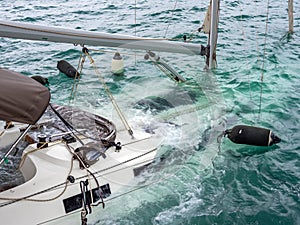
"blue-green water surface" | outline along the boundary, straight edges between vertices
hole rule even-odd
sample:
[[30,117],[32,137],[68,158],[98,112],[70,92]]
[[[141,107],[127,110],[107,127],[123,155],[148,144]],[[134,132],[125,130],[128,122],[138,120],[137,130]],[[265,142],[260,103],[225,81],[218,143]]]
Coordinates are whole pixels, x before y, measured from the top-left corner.
[[[135,126],[142,124],[150,129],[162,128],[165,135],[165,141],[160,151],[165,153],[165,161],[142,174],[133,185],[148,184],[146,187],[107,202],[105,210],[98,208],[87,218],[90,224],[284,224],[300,224],[300,85],[299,80],[300,64],[300,1],[294,1],[294,34],[288,34],[287,1],[240,0],[221,0],[220,18],[217,53],[218,67],[211,73],[204,72],[205,60],[199,56],[187,56],[179,54],[159,53],[188,81],[184,84],[176,84],[142,56],[146,53],[119,49],[124,56],[125,64],[125,72],[123,76],[114,76],[109,72],[113,49],[90,46],[94,51],[93,56],[101,74],[130,122]],[[196,32],[204,19],[208,1],[164,1],[152,0],[122,1],[110,0],[104,1],[46,0],[16,1],[1,0],[0,19],[5,20],[86,30],[135,35],[146,37],[165,37],[182,41],[183,35],[187,35],[191,42],[206,45],[206,35]],[[40,75],[49,78],[52,103],[68,104],[73,81],[57,71],[56,65],[57,61],[63,59],[76,66],[78,62],[81,48],[70,44],[39,42],[0,38],[0,67],[11,69],[29,76]],[[86,62],[75,100],[71,103],[80,107],[92,109],[112,119],[116,119],[116,114],[112,108],[108,98],[91,66]],[[282,139],[281,143],[268,148],[233,144],[225,137],[219,145],[217,138],[222,131],[238,124],[245,124],[269,128]],[[59,224],[80,224],[79,217],[74,216],[70,219],[62,219]]]

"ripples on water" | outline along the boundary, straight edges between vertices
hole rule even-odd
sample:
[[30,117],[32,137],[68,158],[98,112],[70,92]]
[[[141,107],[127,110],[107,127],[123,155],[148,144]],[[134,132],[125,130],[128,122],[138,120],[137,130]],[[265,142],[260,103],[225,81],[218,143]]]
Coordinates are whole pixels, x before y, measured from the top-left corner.
[[[215,72],[216,81],[207,82],[208,78],[202,70],[204,63],[203,58],[165,54],[189,81],[188,85],[176,86],[156,69],[140,58],[126,56],[127,67],[124,78],[111,78],[109,71],[111,55],[99,53],[95,55],[113,93],[121,100],[121,105],[126,108],[126,113],[136,113],[136,118],[143,120],[147,116],[133,107],[140,96],[171,93],[173,88],[175,92],[186,93],[193,103],[218,102],[224,106],[222,120],[227,121],[227,128],[239,123],[268,127],[281,137],[283,141],[275,147],[267,148],[235,145],[223,138],[220,152],[214,160],[214,166],[203,170],[201,162],[205,153],[212,149],[217,150],[217,145],[213,143],[209,120],[214,118],[214,107],[194,113],[198,129],[186,129],[182,125],[178,131],[172,126],[165,128],[165,132],[175,132],[182,140],[175,144],[170,143],[163,148],[168,154],[162,171],[142,176],[140,182],[161,176],[167,178],[148,187],[107,203],[107,208],[104,215],[97,209],[90,219],[90,223],[99,224],[300,224],[300,179],[299,146],[300,134],[299,129],[300,109],[299,60],[300,56],[299,19],[300,3],[294,0],[294,35],[288,35],[287,2],[270,1],[268,30],[265,49],[265,33],[267,1],[221,1],[218,55],[218,68]],[[1,19],[19,21],[89,30],[126,33],[140,36],[163,37],[170,21],[167,37],[179,38],[196,30],[204,17],[207,3],[203,1],[178,1],[177,8],[172,19],[168,19],[174,7],[175,1],[137,1],[137,23],[135,27],[135,10],[134,1],[61,1],[40,1],[1,1]],[[13,69],[28,75],[42,75],[49,78],[53,102],[67,104],[71,85],[68,79],[57,72],[56,67],[57,60],[64,59],[76,65],[78,61],[80,48],[64,44],[60,44],[1,39],[1,67]],[[80,89],[78,98],[82,105],[98,107],[101,112],[110,114],[111,109],[105,111],[108,102],[92,70],[87,68],[87,74]],[[205,45],[206,37],[203,35],[196,35],[195,40]],[[190,119],[183,116],[175,123],[191,123]],[[261,110],[259,110],[260,97],[262,97]],[[265,58],[263,74],[261,68]],[[263,94],[259,96],[262,84]],[[259,80],[263,75],[263,85]],[[220,90],[222,94],[213,93]],[[71,223],[67,220],[61,224]]]

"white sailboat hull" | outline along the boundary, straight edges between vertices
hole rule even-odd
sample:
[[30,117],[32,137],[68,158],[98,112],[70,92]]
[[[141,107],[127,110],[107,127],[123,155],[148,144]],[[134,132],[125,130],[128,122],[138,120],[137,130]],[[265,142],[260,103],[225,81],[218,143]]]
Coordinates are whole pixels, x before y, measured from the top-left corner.
[[[1,220],[3,224],[20,224],[24,225],[41,224],[45,224],[55,221],[60,218],[76,213],[80,213],[83,207],[78,208],[74,201],[68,200],[72,197],[74,198],[82,193],[80,186],[80,181],[89,181],[88,189],[91,190],[98,187],[93,177],[87,173],[86,169],[80,169],[79,165],[79,161],[75,160],[72,169],[71,164],[73,155],[67,150],[64,143],[52,144],[48,147],[32,153],[28,154],[21,169],[26,181],[25,183],[0,193],[0,202]],[[98,180],[100,186],[109,184],[111,197],[115,197],[117,192],[123,188],[127,187],[134,177],[134,168],[139,168],[152,162],[156,155],[157,148],[161,143],[160,137],[151,135],[142,131],[135,130],[135,139],[132,139],[125,130],[118,132],[118,136],[116,140],[123,144],[122,148],[118,153],[113,146],[105,152],[106,158],[100,157],[96,163],[88,168]],[[76,179],[74,183],[68,182],[65,190],[65,181],[69,174]],[[25,150],[23,155],[30,152],[36,148],[36,144],[31,144]],[[74,150],[81,145],[78,142],[70,144]],[[84,144],[92,140],[87,139],[83,139]],[[98,207],[103,207],[100,203]],[[109,196],[103,200],[109,199]]]

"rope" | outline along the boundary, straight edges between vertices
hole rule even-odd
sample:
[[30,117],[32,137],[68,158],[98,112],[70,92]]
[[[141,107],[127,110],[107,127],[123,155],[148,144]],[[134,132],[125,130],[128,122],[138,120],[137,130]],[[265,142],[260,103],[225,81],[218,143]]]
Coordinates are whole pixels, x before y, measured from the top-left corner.
[[266,51],[267,34],[268,28],[269,11],[269,0],[267,2],[267,12],[266,16],[265,31],[264,48],[262,64],[261,71],[260,82],[261,80],[260,90],[260,94],[259,111],[259,121],[260,119],[261,112],[262,98],[263,87],[264,77],[264,69],[265,65]]
[[135,7],[134,12],[135,10],[134,15],[135,19],[134,17],[135,30],[135,36],[137,36],[137,0],[135,0]]
[[[108,202],[110,201],[126,195],[127,194],[134,192],[147,187],[156,183],[158,181],[154,181],[152,182],[151,182],[147,184],[140,186],[137,188],[130,190],[126,192],[121,193],[123,194],[116,195],[112,197],[111,197],[108,199],[106,199],[106,202]],[[85,219],[86,218],[86,214],[83,214],[86,212],[83,210],[81,210],[81,218]],[[72,212],[71,212],[67,215],[65,215],[58,218],[63,218],[71,214],[74,214],[78,212],[79,211],[74,211]],[[93,207],[96,207],[101,203],[103,202],[100,202],[96,204],[92,204]],[[83,223],[88,221],[86,220],[84,220],[82,224],[85,224]],[[166,177],[162,179],[167,179],[167,177]],[[139,164],[134,164],[136,165],[132,165],[135,166]],[[46,221],[49,222],[53,220],[48,220],[50,221]],[[160,181],[162,180],[161,178]]]
[[[94,174],[95,173],[93,173],[87,168],[85,164],[79,156],[74,150],[73,148],[66,143],[65,143],[67,148],[72,155],[76,157],[81,164],[85,169],[87,171],[87,175],[85,177],[87,176],[89,181],[90,189],[90,190],[92,189],[91,184],[91,180],[89,175],[91,175],[94,179],[98,189],[101,190],[100,185],[97,179]],[[100,193],[101,202],[99,203],[102,203],[104,209],[105,205],[102,195]],[[91,200],[93,201],[93,199],[91,195]],[[91,194],[92,196],[92,193],[90,193]],[[95,202],[91,202],[93,203]]]
[[[259,49],[258,36],[258,30],[256,25],[255,27],[255,35],[256,45],[257,59],[257,64],[259,64],[261,60],[260,57]],[[256,5],[256,9],[255,9],[257,12],[258,8],[257,2],[259,1],[255,0]]]
[[188,41],[186,35],[184,35],[184,41],[187,43],[191,42],[194,38],[194,36],[197,35],[195,34],[200,32],[202,28],[198,28],[197,30],[192,31],[189,35]]
[[[24,154],[23,155],[21,159],[20,163],[17,169],[20,170],[20,169],[23,165],[28,155],[39,150],[41,150],[50,142],[45,142],[39,147],[29,151]],[[58,142],[60,142],[59,140]]]
[[[70,96],[70,100],[69,102],[70,104],[71,100],[74,100],[76,96],[77,91],[81,76],[84,62],[85,62],[85,55],[83,56],[82,52],[81,52],[77,68],[75,78],[74,76],[74,80]],[[80,68],[80,72],[79,70]]]
[[7,121],[5,127],[4,125],[4,130],[0,133],[0,137],[10,128],[12,128],[10,127],[14,124],[10,121]]
[[[11,202],[4,203],[0,205],[0,207],[2,207],[19,201],[24,200],[38,202],[43,202],[52,201],[58,198],[64,194],[67,188],[68,183],[69,183],[68,179],[66,179],[66,181],[62,183],[42,191],[31,194],[31,195],[19,198],[6,198],[0,197],[0,200],[7,200]],[[51,198],[45,199],[30,199],[31,197],[50,191],[63,185],[64,185],[64,187],[62,191],[58,195]],[[48,143],[45,142],[40,148],[33,149],[32,151],[26,153],[22,159],[22,164],[21,162],[19,168],[22,166],[28,154],[35,152],[42,149],[43,146]],[[78,157],[76,153],[72,152],[69,145],[66,143],[65,143],[67,148],[73,156],[75,154],[82,163],[83,165],[85,164],[81,161],[80,157]],[[69,171],[67,175],[67,178],[69,177],[73,168],[73,163],[74,159],[72,157],[71,161],[71,165]],[[84,166],[89,173],[92,174],[87,168],[87,167]],[[98,181],[95,179],[98,186],[100,188]],[[92,175],[93,177],[95,176],[93,175]]]
[[133,139],[133,132],[126,119],[119,107],[116,101],[110,91],[104,80],[99,71],[96,65],[95,64],[93,59],[89,53],[87,48],[83,48],[83,51],[89,59],[93,67],[95,72],[98,76],[98,77],[110,99],[124,126],[127,130],[130,136],[131,135]]
[[178,0],[176,0],[174,7],[172,11],[171,17],[169,17],[167,21],[167,25],[165,33],[164,38],[166,38],[167,34],[170,24],[170,19],[172,19],[174,15],[175,9],[176,9]]
[[[94,172],[94,174],[98,174],[114,168],[122,165],[132,161],[136,159],[140,158],[157,150],[157,148],[155,148],[147,152],[133,158],[129,159],[125,161],[114,165],[98,171]],[[85,177],[86,176],[80,176],[82,177],[78,177],[77,179],[81,179]],[[110,172],[111,173],[121,170],[121,169],[118,170]],[[137,166],[139,164],[138,162]],[[108,172],[107,174],[109,174]]]
[[51,198],[45,199],[26,199],[28,200],[38,202],[45,202],[52,201],[58,198],[64,194],[67,188],[69,182],[67,178],[69,177],[73,168],[73,159],[71,159],[71,164],[70,169],[67,175],[66,182],[63,184],[65,184],[63,190],[58,195]]
[[141,189],[144,188],[145,188],[151,185],[156,183],[154,180],[153,182],[143,185],[139,187],[123,193],[119,195],[117,195],[106,200],[106,202],[116,199],[125,195]]
[[[246,38],[245,31],[242,23],[240,23],[241,27],[242,35],[242,37],[244,44],[243,43],[244,51],[242,52],[246,52],[246,47],[245,49],[246,43],[245,45]],[[248,77],[247,75],[248,81],[248,86],[250,98],[250,100],[252,99],[252,95],[251,86],[249,74],[248,72]],[[243,21],[242,8],[240,7],[240,15],[241,21]],[[248,62],[245,64],[249,65],[249,60],[247,56],[246,58],[246,62]],[[238,0],[238,5],[240,6],[240,0],[239,2]],[[247,70],[249,71],[249,69]]]
[[60,115],[59,112],[56,111],[53,106],[49,103],[49,107],[50,106],[52,110],[56,115],[64,124],[67,128],[74,136],[80,143],[83,147],[84,143],[81,140],[74,132],[75,130],[78,134],[79,133],[75,128]]
[[[7,200],[11,202],[8,202],[0,204],[0,207],[3,207],[14,203],[23,200],[34,201],[38,202],[49,201],[54,200],[59,197],[64,193],[66,189],[66,185],[67,185],[69,181],[67,180],[64,182],[51,187],[35,193],[19,198],[4,198],[0,197],[0,200]],[[65,185],[64,190],[56,197],[49,199],[40,200],[38,199],[30,199],[31,197],[48,192],[55,189],[61,187],[59,186]],[[93,176],[96,177],[95,174],[101,173],[124,164],[144,156],[158,149],[155,148],[147,152],[136,157],[130,159],[118,164],[112,166],[93,173]],[[76,180],[80,180],[88,176],[86,174],[85,176],[81,176],[77,178],[74,179]],[[73,167],[73,159],[71,163],[72,167],[70,170],[71,171]],[[120,168],[119,170],[115,170],[117,171],[121,170]],[[70,171],[68,175],[69,177],[70,173]],[[70,147],[69,145],[66,146]],[[90,172],[89,170],[86,171]],[[137,165],[141,163],[136,164]]]
[[[3,207],[14,203],[23,200],[37,202],[45,202],[52,201],[58,198],[64,194],[67,188],[69,182],[67,178],[66,181],[61,184],[59,184],[45,190],[40,191],[27,196],[26,196],[19,198],[6,198],[0,197],[0,200],[6,200],[11,202],[7,202],[0,205],[0,207]],[[42,194],[48,191],[54,190],[54,189],[59,187],[61,186],[64,185],[64,187],[62,191],[57,195],[51,198],[45,199],[31,199],[31,197],[33,197],[37,195]],[[73,159],[71,159],[71,164],[70,169],[67,176],[68,178],[73,168]]]

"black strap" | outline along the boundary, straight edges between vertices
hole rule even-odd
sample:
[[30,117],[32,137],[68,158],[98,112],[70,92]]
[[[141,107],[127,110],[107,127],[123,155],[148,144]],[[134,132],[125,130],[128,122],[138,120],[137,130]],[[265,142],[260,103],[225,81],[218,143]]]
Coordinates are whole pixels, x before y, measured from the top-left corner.
[[55,109],[51,104],[50,102],[49,104],[50,106],[53,111],[65,125],[72,133],[81,144],[84,145],[84,144],[77,136],[74,132],[74,131],[78,132],[75,128],[60,115],[58,111],[57,113],[57,109],[56,111]]

